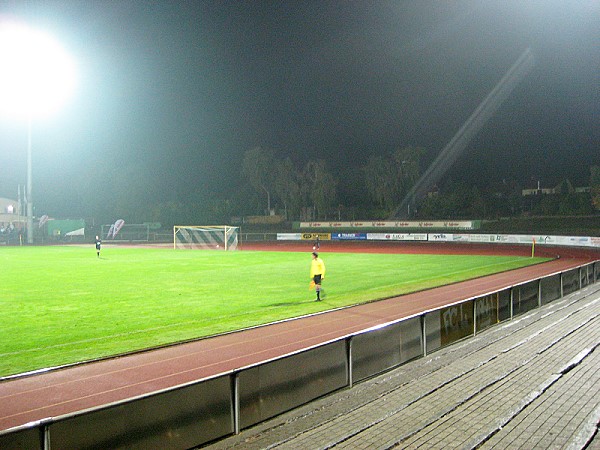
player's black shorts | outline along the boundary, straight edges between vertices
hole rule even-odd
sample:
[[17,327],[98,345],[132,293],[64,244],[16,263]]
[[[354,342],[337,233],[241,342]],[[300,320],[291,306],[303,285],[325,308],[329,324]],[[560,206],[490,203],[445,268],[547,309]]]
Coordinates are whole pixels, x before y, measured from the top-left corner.
[[313,280],[315,284],[320,285],[322,281],[322,275],[320,274],[318,274],[313,276]]

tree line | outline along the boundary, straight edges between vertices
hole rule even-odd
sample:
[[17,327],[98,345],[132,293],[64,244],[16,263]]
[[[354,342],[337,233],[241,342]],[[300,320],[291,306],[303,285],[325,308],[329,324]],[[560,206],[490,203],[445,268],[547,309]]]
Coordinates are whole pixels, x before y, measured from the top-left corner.
[[[289,157],[278,158],[272,150],[256,147],[246,152],[243,159],[242,172],[255,194],[263,199],[262,205],[256,205],[254,212],[258,214],[267,214],[275,210],[289,220],[300,220],[385,219],[394,211],[422,174],[422,161],[426,151],[420,147],[404,147],[387,154],[370,156],[360,168],[355,182],[363,186],[367,201],[348,203],[348,197],[339,195],[337,187],[341,182],[329,172],[324,160],[309,161],[302,166],[295,165]],[[448,180],[431,190],[410,215],[417,219],[497,218],[524,215],[591,215],[600,211],[600,167],[593,165],[590,169],[590,192],[577,192],[568,180],[564,180],[556,187],[553,195],[522,196],[523,186],[514,180],[503,180],[499,182],[490,182],[483,188],[475,186],[466,180],[458,181]]]
[[[218,194],[203,194],[201,189],[190,186],[190,190],[167,201],[153,203],[150,207],[142,203],[131,204],[131,189],[124,190],[110,205],[111,216],[125,217],[128,223],[159,222],[167,227],[176,224],[194,224],[229,223],[235,218],[276,214],[284,217],[286,221],[388,219],[422,174],[425,151],[422,147],[404,147],[383,155],[371,155],[362,165],[338,175],[321,159],[299,161],[287,156],[278,156],[274,150],[263,147],[255,147],[246,151],[241,162],[239,184],[229,191]],[[600,167],[590,167],[589,192],[576,192],[567,179],[556,188],[557,194],[522,196],[523,185],[514,180],[491,181],[484,186],[475,186],[467,180],[444,180],[427,194],[410,213],[411,219],[492,219],[525,215],[594,215],[600,212]]]
[[[344,201],[347,197],[342,198],[338,190],[340,182],[329,170],[324,159],[310,160],[300,164],[295,164],[290,157],[278,158],[272,150],[259,147],[255,147],[244,154],[242,169],[243,176],[254,190],[255,194],[263,196],[263,213],[269,214],[277,204],[277,209],[288,220],[311,220],[324,219],[335,214],[336,209],[339,217],[341,208],[347,209],[353,206]],[[361,205],[363,209],[373,209],[391,212],[421,175],[420,163],[425,151],[420,147],[405,147],[386,155],[372,155],[359,170],[359,175],[355,181],[363,186],[368,198],[367,204]]]

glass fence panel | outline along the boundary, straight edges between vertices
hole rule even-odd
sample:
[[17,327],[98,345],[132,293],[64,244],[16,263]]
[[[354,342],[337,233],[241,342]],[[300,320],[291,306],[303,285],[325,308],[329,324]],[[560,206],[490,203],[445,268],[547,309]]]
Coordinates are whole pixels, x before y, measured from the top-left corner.
[[511,319],[511,289],[507,289],[499,292],[498,303],[498,319],[500,322]]
[[401,363],[400,330],[400,324],[394,324],[381,329],[357,335],[352,338],[352,355],[353,381],[356,382],[368,378],[398,365]]
[[423,336],[420,317],[415,317],[400,323],[400,335],[401,357],[401,362],[403,363],[411,360],[415,358],[423,356],[424,351],[423,344]]
[[539,280],[538,280],[514,287],[513,290],[513,315],[519,315],[532,310],[538,307],[539,287]]
[[552,276],[544,278],[540,280],[541,286],[541,301],[542,305],[549,303],[555,300],[560,298],[561,294],[560,285],[561,287],[560,273]]
[[440,348],[441,348],[441,312],[438,310],[426,314],[425,319],[426,340],[425,344],[426,352],[430,353]]
[[562,273],[563,295],[567,295],[573,293],[579,289],[579,284],[580,280],[579,275],[579,269],[573,269]]
[[585,287],[589,284],[588,279],[587,267],[583,266],[585,267],[581,267],[579,272],[580,280],[580,286],[581,288]]
[[476,321],[475,319],[476,331],[478,332],[482,331],[499,322],[499,293],[495,293],[476,299],[475,299]]
[[277,360],[240,372],[238,380],[240,403],[240,427],[245,428],[306,403],[314,399],[346,386],[348,382],[347,376],[348,370],[346,346],[345,340],[340,340],[332,343]]
[[52,449],[112,448],[142,449],[155,448],[168,449],[189,448],[233,433],[230,376],[224,376],[181,388],[58,421],[49,426]]
[[41,433],[43,428],[34,427],[20,430],[5,434],[0,434],[0,449],[5,450],[19,450],[26,449],[31,450],[42,449],[42,444]]
[[440,337],[441,345],[445,346],[464,338],[474,333],[474,301],[468,301],[459,304],[443,308],[440,315]]

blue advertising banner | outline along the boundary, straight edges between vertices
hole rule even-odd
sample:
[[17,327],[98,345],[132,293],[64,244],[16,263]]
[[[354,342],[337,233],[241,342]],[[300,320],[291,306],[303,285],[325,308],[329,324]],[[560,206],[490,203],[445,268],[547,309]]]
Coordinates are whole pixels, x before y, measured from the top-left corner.
[[332,233],[331,236],[332,240],[366,240],[367,238],[367,233]]

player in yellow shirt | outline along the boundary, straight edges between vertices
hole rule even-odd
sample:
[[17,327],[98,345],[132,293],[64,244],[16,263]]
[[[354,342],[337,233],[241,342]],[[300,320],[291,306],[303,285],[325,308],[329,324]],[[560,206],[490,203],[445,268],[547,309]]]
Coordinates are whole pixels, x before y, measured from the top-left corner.
[[312,258],[310,272],[311,282],[314,283],[315,288],[317,296],[316,301],[321,301],[321,293],[322,289],[321,284],[325,276],[325,265],[322,259],[319,257],[317,252],[312,252]]

